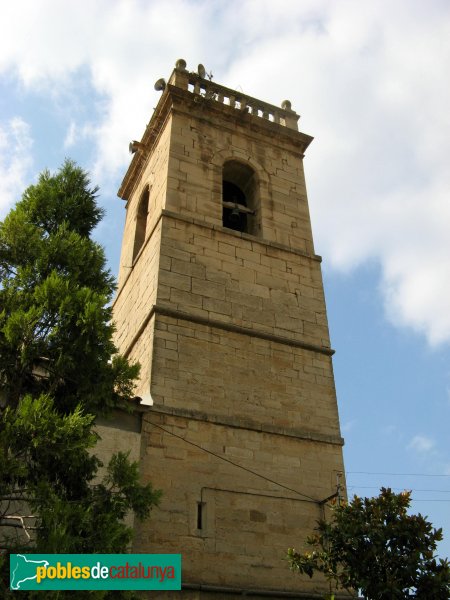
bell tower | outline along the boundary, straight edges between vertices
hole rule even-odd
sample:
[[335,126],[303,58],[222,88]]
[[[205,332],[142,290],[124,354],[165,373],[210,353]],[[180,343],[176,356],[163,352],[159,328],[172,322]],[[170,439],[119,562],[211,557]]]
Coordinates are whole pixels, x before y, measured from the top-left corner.
[[315,598],[327,591],[324,581],[292,575],[284,558],[288,547],[300,547],[326,509],[327,502],[339,493],[337,482],[343,470],[342,448],[320,261],[314,250],[303,169],[303,155],[313,138],[297,130],[298,116],[286,100],[280,108],[211,81],[200,67],[198,73],[188,72],[185,61],[179,59],[168,83],[158,81],[162,95],[140,142],[131,142],[135,153],[118,193],[127,203],[117,298],[114,304],[117,344],[121,353],[142,364],[138,393],[150,407],[143,418],[140,461],[142,476],[164,491],[162,501],[148,522],[137,524],[133,552],[182,553],[184,596],[212,598],[246,595]]

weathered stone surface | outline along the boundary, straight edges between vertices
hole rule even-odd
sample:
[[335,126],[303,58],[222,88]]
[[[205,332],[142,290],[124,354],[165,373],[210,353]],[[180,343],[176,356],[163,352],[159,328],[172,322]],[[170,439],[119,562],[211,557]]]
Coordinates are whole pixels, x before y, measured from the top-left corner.
[[[168,86],[143,138],[150,150],[147,156],[134,159],[121,189],[126,190],[127,207],[118,294],[113,307],[119,350],[143,365],[137,393],[150,394],[155,404],[144,417],[140,458],[142,476],[164,491],[163,501],[150,520],[136,527],[135,552],[183,553],[183,581],[192,586],[184,595],[209,597],[208,586],[306,593],[324,593],[325,584],[292,575],[283,559],[288,546],[300,547],[322,513],[321,501],[336,491],[336,475],[343,470],[342,448],[319,256],[314,253],[301,154],[311,139],[290,127],[297,116],[266,104],[262,112],[272,111],[274,122],[256,115],[255,100],[236,92],[236,107],[205,98],[186,89],[184,76],[182,88]],[[232,160],[253,170],[252,189],[254,209],[252,234],[224,228],[222,221],[222,183],[224,163]],[[132,261],[138,202],[146,185],[150,186],[150,205],[146,227],[146,239],[138,255]],[[237,106],[254,106],[250,114]]]

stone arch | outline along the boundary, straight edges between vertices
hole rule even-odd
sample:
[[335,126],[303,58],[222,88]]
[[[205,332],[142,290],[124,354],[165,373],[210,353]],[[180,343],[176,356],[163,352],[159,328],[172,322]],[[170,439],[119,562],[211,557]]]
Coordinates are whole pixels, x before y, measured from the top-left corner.
[[146,185],[140,196],[136,211],[135,224],[135,230],[132,261],[134,262],[138,255],[145,241],[149,209],[150,189],[149,185]]
[[[229,228],[256,236],[262,236],[262,206],[267,206],[270,199],[270,179],[268,173],[255,159],[239,149],[223,149],[215,153],[211,159],[211,163],[214,167],[214,201],[222,205],[222,225]],[[229,218],[232,213],[235,213],[235,226],[230,225]],[[237,202],[229,195],[235,192]],[[233,209],[233,204],[239,205]]]

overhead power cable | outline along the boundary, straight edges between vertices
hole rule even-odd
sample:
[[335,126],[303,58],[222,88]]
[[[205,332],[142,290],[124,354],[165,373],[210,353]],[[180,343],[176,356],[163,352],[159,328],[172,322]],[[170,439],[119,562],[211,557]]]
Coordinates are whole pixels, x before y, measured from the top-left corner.
[[[414,492],[422,492],[445,493],[450,493],[450,490],[427,489],[411,488],[407,488]],[[350,484],[352,485],[347,485],[347,489],[379,489],[379,486],[364,486],[356,484]],[[406,488],[396,487],[389,488],[395,491],[402,491]]]
[[411,501],[414,502],[450,502],[450,499],[429,499],[415,498],[411,498]]
[[378,472],[354,471],[346,471],[346,475],[353,474],[376,475],[404,476],[415,477],[450,477],[450,474],[437,474],[415,473],[400,473]]
[[160,429],[166,433],[175,437],[192,446],[217,458],[243,470],[264,480],[285,489],[301,496],[319,505],[322,502],[305,494],[269,478],[242,465],[209,450],[177,434],[168,430],[152,421],[145,419],[145,422]]

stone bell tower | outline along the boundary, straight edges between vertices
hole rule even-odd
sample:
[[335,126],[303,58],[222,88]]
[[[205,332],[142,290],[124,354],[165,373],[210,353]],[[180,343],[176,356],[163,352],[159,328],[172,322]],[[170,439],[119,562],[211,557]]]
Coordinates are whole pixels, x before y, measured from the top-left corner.
[[280,108],[210,81],[201,67],[198,74],[187,71],[185,60],[179,60],[167,84],[160,79],[161,98],[140,142],[131,142],[135,153],[119,191],[127,209],[117,296],[113,307],[119,351],[142,365],[138,393],[150,407],[143,418],[140,461],[142,476],[164,491],[162,501],[148,522],[136,525],[134,552],[182,553],[184,596],[212,598],[242,595],[317,598],[328,589],[320,579],[310,580],[291,573],[284,558],[288,547],[300,548],[336,492],[338,475],[343,472],[342,449],[320,262],[314,251],[302,160],[312,137],[298,131],[296,114],[287,100]]

